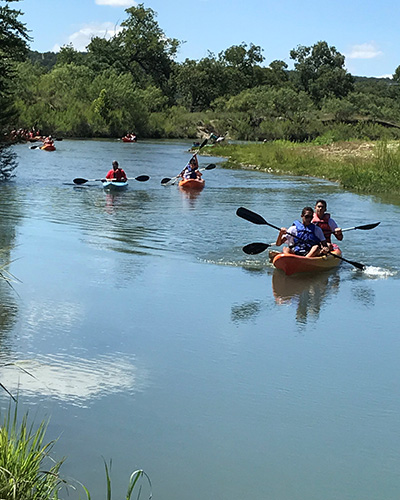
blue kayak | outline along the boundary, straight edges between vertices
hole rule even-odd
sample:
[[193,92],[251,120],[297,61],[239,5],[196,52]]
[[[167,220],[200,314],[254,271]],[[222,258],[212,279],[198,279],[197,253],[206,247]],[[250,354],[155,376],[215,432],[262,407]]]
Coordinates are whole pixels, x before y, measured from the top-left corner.
[[126,189],[128,186],[128,182],[107,181],[103,181],[103,188],[107,190],[120,191]]

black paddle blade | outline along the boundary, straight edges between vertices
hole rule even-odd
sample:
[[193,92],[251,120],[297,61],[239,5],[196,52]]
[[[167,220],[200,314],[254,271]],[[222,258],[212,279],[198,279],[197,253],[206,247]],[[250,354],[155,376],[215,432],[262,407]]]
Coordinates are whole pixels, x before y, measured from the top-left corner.
[[137,177],[135,177],[135,180],[142,182],[148,181],[151,178],[147,175],[141,175]]
[[207,138],[205,139],[204,140],[201,144],[200,143],[199,150],[207,144],[208,140]]
[[366,267],[364,264],[352,261],[345,259],[341,259],[348,263],[352,265],[358,269],[363,271],[367,268]]
[[73,179],[73,181],[74,183],[79,185],[88,182],[88,180],[83,178],[77,178]]
[[356,227],[355,229],[368,230],[372,229],[376,227],[381,223],[379,222],[375,223],[374,223],[361,226]]
[[216,168],[216,165],[214,164],[210,164],[203,169],[205,170],[211,170]]
[[262,216],[243,207],[241,207],[237,209],[236,214],[237,215],[242,218],[255,224],[264,225],[268,224],[267,223],[267,222]]
[[161,184],[165,184],[172,180],[171,178],[164,178],[161,180]]
[[256,243],[251,243],[243,247],[243,252],[249,255],[255,255],[261,253],[271,246],[270,244],[255,242]]

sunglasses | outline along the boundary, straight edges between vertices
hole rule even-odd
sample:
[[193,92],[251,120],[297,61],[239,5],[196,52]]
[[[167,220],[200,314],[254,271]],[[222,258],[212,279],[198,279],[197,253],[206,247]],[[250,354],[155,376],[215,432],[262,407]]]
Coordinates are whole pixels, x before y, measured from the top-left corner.
[[306,219],[312,219],[313,215],[304,215],[302,216]]

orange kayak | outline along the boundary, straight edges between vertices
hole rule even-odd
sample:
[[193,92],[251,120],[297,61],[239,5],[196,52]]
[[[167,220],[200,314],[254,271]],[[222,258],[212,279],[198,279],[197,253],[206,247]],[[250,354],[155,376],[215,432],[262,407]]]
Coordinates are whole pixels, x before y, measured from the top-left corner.
[[335,257],[331,254],[335,254],[341,257],[341,250],[337,247],[329,254],[318,257],[305,257],[294,254],[288,254],[276,252],[270,252],[270,259],[275,267],[284,271],[286,275],[291,275],[296,273],[309,272],[316,272],[328,270],[336,267],[340,264],[341,260]]
[[199,190],[203,189],[205,184],[205,183],[204,179],[183,179],[179,182],[179,186],[184,189]]
[[52,144],[45,144],[39,148],[42,150],[49,151],[55,151],[56,149],[56,147]]

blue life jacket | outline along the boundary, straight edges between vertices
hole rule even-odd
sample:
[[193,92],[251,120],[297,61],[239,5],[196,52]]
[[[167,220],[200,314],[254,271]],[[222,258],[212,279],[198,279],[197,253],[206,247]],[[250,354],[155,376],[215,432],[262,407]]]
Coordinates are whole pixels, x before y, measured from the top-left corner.
[[292,223],[296,226],[297,232],[297,237],[293,236],[295,244],[293,248],[294,252],[299,255],[306,255],[311,249],[314,245],[320,243],[319,239],[315,235],[315,231],[316,225],[311,222],[308,226],[304,226],[302,222],[297,220]]
[[184,173],[184,177],[187,179],[195,179],[197,178],[197,174],[196,170],[193,169],[190,164],[188,164]]

